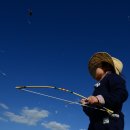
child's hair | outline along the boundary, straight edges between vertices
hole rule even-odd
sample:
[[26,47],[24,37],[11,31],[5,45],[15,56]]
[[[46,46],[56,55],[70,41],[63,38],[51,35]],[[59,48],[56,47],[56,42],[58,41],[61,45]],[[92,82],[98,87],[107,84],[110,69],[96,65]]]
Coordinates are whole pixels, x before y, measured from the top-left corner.
[[100,66],[104,71],[104,72],[111,71],[112,73],[116,73],[114,67],[110,64],[107,62],[102,62],[101,61]]
[[[100,66],[104,71],[104,72],[111,71],[112,73],[116,73],[116,72],[113,66],[110,64],[106,62],[102,62],[101,61]],[[123,78],[125,78],[125,76],[121,73],[119,71],[119,75]]]

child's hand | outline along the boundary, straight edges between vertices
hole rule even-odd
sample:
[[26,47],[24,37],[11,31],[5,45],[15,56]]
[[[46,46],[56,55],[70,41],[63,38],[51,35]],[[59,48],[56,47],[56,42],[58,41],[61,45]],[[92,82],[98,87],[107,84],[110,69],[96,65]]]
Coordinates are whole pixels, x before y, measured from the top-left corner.
[[80,102],[83,106],[84,105],[88,104],[88,99],[86,98],[84,98],[80,100]]
[[87,99],[89,104],[98,104],[99,102],[98,98],[95,96],[89,96]]

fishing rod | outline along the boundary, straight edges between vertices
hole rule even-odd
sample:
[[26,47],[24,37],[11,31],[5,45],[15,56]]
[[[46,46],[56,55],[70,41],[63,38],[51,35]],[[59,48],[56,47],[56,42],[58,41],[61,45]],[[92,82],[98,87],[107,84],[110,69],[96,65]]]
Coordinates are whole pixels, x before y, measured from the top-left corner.
[[15,87],[18,89],[31,88],[50,88],[59,90],[71,93],[72,94],[73,94],[82,98],[86,98],[86,97],[75,92],[68,90],[64,88],[60,88],[52,86],[19,86]]
[[44,96],[51,98],[58,99],[56,100],[61,100],[65,102],[72,103],[70,104],[75,104],[88,107],[95,109],[96,109],[107,112],[107,113],[113,117],[118,117],[119,115],[118,114],[114,114],[114,111],[102,106],[99,106],[102,108],[93,107],[86,104],[85,105],[80,103],[71,101],[64,99],[55,97],[41,93],[36,92],[25,89],[28,88],[49,88],[59,90],[73,94],[82,98],[88,99],[86,97],[82,95],[77,93],[70,90],[68,90],[64,88],[60,88],[52,86],[17,86],[16,89],[18,89],[29,92],[35,94],[36,94]]
[[[98,109],[100,108],[93,107],[86,104],[81,104],[81,103],[68,100],[61,98],[53,96],[48,95],[46,94],[33,91],[25,89],[22,89],[22,91],[23,91],[35,94],[43,96],[50,98],[51,98],[62,101],[66,102],[70,104],[81,105],[79,106],[84,106],[95,109],[100,110]],[[101,108],[100,109],[102,111],[107,111]]]

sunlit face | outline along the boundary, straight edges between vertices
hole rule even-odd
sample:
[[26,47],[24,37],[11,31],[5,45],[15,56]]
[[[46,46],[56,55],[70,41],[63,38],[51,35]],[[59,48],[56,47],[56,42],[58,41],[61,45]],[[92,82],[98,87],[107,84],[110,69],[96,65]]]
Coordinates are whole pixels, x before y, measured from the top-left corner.
[[97,79],[98,81],[102,78],[105,73],[103,69],[101,68],[97,68],[95,74],[96,81]]

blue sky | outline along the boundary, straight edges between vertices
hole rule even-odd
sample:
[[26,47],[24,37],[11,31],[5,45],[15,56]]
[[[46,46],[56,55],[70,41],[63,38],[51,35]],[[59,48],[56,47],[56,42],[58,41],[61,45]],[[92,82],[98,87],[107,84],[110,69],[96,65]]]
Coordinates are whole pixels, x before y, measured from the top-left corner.
[[[27,0],[29,1],[21,0],[6,0],[1,2],[0,7],[0,62],[0,82],[1,86],[0,97],[0,127],[4,130],[11,130],[9,129],[18,130],[32,130],[36,129],[41,130],[87,130],[89,120],[82,111],[80,106],[69,104],[42,96],[16,90],[15,87],[18,85],[49,85],[66,88],[67,89],[72,90],[83,95],[87,96],[91,95],[95,81],[93,80],[88,71],[87,66],[90,57],[96,52],[101,51],[105,51],[109,53],[113,56],[119,58],[124,63],[123,73],[126,79],[127,87],[128,91],[130,91],[130,83],[129,79],[130,65],[129,55],[130,49],[130,2],[122,1],[114,2],[106,1],[108,2],[94,1],[53,1]],[[59,91],[50,89],[45,90],[39,89],[35,91],[74,101],[80,101],[79,97]],[[125,116],[125,130],[129,130],[130,110],[129,104],[130,104],[129,98],[125,103],[123,109]],[[32,16],[28,16],[28,10],[32,8]]]

